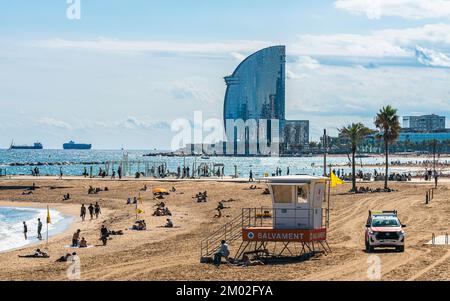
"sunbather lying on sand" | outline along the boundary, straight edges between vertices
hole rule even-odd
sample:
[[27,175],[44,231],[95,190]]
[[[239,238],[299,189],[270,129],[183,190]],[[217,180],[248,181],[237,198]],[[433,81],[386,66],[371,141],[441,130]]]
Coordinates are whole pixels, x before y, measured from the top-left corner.
[[243,267],[256,266],[261,266],[266,265],[260,260],[251,260],[249,256],[245,254],[243,257],[242,261],[241,261],[236,264]]
[[34,254],[22,256],[20,255],[17,257],[24,258],[48,258],[50,257],[47,252],[42,251],[39,249],[37,249]]
[[69,253],[68,253],[64,256],[62,256],[54,262],[67,262],[71,260],[72,256],[76,256],[77,255],[75,252],[71,254]]

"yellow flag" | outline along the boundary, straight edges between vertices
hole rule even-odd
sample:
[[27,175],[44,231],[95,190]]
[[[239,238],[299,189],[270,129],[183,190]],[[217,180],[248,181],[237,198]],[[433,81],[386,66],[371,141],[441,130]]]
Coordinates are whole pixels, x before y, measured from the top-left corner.
[[345,182],[335,175],[334,172],[331,172],[331,184],[330,182],[331,187],[336,187],[336,186],[344,184]]
[[49,208],[49,206],[47,206],[47,224],[51,224],[51,218]]
[[142,214],[146,212],[145,211],[141,209],[136,209],[136,213],[138,214]]

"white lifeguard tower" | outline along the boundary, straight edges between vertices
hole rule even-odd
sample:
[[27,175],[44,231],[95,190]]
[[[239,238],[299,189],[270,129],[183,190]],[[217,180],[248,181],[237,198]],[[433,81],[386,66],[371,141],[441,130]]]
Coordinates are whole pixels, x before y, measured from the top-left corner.
[[260,179],[267,182],[272,200],[272,207],[248,208],[242,209],[242,215],[230,222],[223,228],[215,233],[208,239],[202,242],[202,260],[211,254],[210,250],[215,250],[215,247],[210,248],[214,240],[225,240],[230,243],[239,239],[242,240],[235,257],[238,259],[245,255],[253,254],[259,257],[281,257],[287,255],[291,257],[299,257],[307,254],[326,253],[331,252],[327,242],[327,229],[329,225],[329,203],[330,199],[329,188],[330,178],[310,176],[299,176],[272,177]]

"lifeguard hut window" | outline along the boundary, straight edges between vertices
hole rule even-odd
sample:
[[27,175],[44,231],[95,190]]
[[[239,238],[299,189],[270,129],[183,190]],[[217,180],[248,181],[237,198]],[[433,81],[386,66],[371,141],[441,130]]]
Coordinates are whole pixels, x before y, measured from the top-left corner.
[[304,204],[308,203],[309,187],[308,185],[300,185],[302,186],[297,186],[297,203],[300,204]]
[[281,204],[288,204],[293,203],[293,197],[292,199],[293,193],[292,186],[277,185],[273,185],[272,188],[273,193],[274,203]]

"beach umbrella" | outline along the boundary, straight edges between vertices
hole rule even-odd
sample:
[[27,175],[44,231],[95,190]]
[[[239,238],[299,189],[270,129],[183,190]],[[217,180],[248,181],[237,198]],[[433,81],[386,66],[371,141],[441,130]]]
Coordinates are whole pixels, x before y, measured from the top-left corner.
[[161,188],[155,188],[154,190],[153,188],[153,193],[156,194],[167,194],[168,192],[168,190]]

